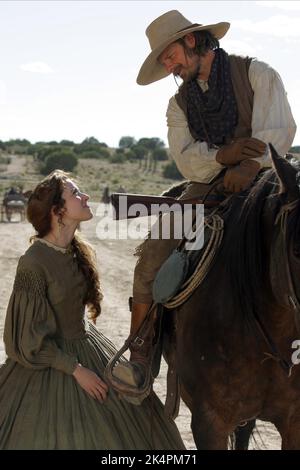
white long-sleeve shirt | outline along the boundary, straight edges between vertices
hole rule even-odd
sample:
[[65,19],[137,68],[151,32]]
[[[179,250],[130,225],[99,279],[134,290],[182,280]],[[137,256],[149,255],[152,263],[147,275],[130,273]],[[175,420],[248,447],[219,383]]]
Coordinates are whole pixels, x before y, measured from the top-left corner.
[[[249,78],[254,94],[252,121],[252,136],[263,141],[267,144],[271,142],[280,155],[284,155],[290,150],[296,131],[296,124],[293,118],[282,81],[278,73],[267,64],[253,59],[249,68]],[[217,149],[209,149],[206,142],[195,141],[190,133],[187,120],[184,113],[178,105],[174,95],[169,102],[167,113],[168,137],[170,152],[176,163],[179,170],[185,178],[195,182],[209,183],[219,172],[224,167],[215,160]],[[264,167],[272,166],[269,147],[263,157],[256,159]],[[208,89],[207,81],[197,80],[203,91]]]

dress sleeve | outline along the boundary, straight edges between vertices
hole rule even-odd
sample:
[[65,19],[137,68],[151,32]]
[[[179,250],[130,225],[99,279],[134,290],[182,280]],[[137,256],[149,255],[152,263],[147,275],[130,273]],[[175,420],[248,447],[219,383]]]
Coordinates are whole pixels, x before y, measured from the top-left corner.
[[12,294],[11,295],[6,315],[4,331],[4,341],[7,356],[25,367],[36,369],[43,369],[51,367],[62,371],[68,374],[72,374],[78,362],[76,357],[67,354],[60,349],[55,342],[56,324],[54,313],[50,305],[47,300],[46,285],[46,280],[41,268],[38,266],[27,261],[25,256],[20,259],[16,275]]

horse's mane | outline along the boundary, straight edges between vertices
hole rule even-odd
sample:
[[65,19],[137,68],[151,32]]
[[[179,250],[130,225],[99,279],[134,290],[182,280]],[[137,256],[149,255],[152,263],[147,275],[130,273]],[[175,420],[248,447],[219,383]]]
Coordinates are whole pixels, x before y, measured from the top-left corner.
[[[231,200],[228,209],[225,213],[225,231],[224,240],[218,258],[218,262],[225,263],[233,299],[233,306],[235,315],[242,316],[247,326],[252,325],[255,316],[263,317],[264,303],[268,301],[264,269],[264,262],[267,258],[263,243],[264,236],[263,211],[266,206],[266,202],[272,198],[272,204],[268,204],[268,217],[269,223],[274,224],[281,200],[279,196],[280,186],[278,178],[274,170],[266,170],[253,187],[247,193],[234,195]],[[292,226],[300,219],[299,208],[293,219]],[[292,164],[300,171],[300,162]]]

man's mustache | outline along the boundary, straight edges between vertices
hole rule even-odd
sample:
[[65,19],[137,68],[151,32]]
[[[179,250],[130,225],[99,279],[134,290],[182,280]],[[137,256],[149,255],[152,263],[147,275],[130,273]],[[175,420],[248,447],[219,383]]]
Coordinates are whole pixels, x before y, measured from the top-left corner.
[[180,72],[182,68],[179,64],[173,71],[173,75],[176,77],[180,77]]

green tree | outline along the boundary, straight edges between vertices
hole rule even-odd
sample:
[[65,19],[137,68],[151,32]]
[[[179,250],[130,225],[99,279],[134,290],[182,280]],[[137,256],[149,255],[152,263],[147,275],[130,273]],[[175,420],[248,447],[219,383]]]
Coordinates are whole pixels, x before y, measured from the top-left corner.
[[145,156],[147,154],[148,150],[147,148],[141,145],[135,145],[135,146],[131,148],[131,152],[133,152],[138,160],[142,160]]
[[167,151],[163,148],[155,148],[152,153],[154,161],[163,161],[168,160],[168,155]]
[[128,136],[123,136],[119,141],[119,147],[122,148],[132,148],[136,143],[136,141],[134,137]]
[[9,153],[26,154],[27,154],[28,147],[31,146],[31,142],[25,139],[11,139],[7,142],[5,142],[6,148]]
[[68,140],[63,139],[65,140],[61,140],[59,144],[59,145],[64,146],[72,147],[76,144],[72,141]]
[[83,140],[82,143],[82,144],[87,145],[99,145],[103,147],[107,147],[107,144],[102,142],[99,142],[96,138],[92,136],[93,137],[88,137]]
[[99,144],[98,138],[97,140],[95,137],[88,137],[86,138],[82,141],[82,144]]
[[17,146],[15,145],[22,146],[26,146],[31,145],[31,142],[25,139],[10,139],[7,143],[6,141],[6,146],[8,147]]
[[137,143],[137,145],[141,145],[145,147],[149,150],[153,150],[157,148],[161,148],[165,147],[165,146],[164,142],[160,139],[156,137],[152,137],[154,138],[141,138]]
[[148,153],[148,149],[142,145],[135,145],[135,146],[131,148],[131,152],[135,155],[135,157],[139,162],[139,168],[141,168],[142,164],[142,162]]

